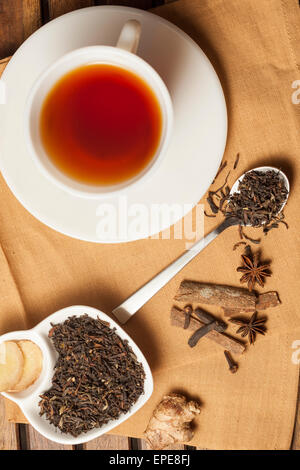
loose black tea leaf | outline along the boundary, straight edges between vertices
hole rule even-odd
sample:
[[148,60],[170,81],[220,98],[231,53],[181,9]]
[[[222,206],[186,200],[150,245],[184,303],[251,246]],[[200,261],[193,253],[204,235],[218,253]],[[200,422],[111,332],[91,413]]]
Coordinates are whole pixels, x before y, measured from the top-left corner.
[[260,238],[256,239],[253,238],[248,236],[249,235],[246,235],[242,227],[240,225],[239,228],[240,226],[239,232],[241,237],[244,238],[249,241],[255,244],[259,244],[261,241],[261,239]]
[[227,161],[226,160],[223,162],[221,162],[220,166],[214,179],[212,183],[213,185],[215,181],[227,165]]
[[[227,185],[227,181],[230,174],[230,170],[226,176],[225,180],[221,187],[220,187],[216,190],[211,190],[208,192],[208,196],[206,199],[207,203],[208,203],[213,214],[208,214],[204,211],[205,216],[210,217],[214,217],[214,213],[215,214],[222,210],[223,203],[228,199],[228,197],[230,190],[228,186]],[[213,198],[215,197],[220,200],[220,202],[218,206]],[[221,168],[223,169],[227,165],[225,165]],[[225,187],[225,193],[223,190]]]
[[235,170],[237,167],[239,162],[240,154],[238,153],[236,157],[236,159],[234,163],[233,169]]
[[215,203],[213,199],[213,193],[211,192],[209,192],[209,196],[207,197],[207,201],[213,214],[215,214],[219,212],[219,208]]
[[92,318],[86,314],[81,316],[71,316],[63,323],[52,325],[49,335],[59,356],[56,363],[51,388],[40,396],[40,414],[46,416],[50,423],[57,427],[64,433],[68,433],[75,437],[94,428],[100,427],[108,422],[119,418],[122,413],[126,413],[144,391],[145,373],[142,364],[138,362],[136,357],[126,340],[121,339],[109,325],[108,323],[101,320]]
[[211,196],[215,195],[218,196],[218,193],[222,191],[223,189],[227,184],[228,178],[230,174],[230,170],[227,174],[224,182],[218,189],[213,191],[209,191],[209,195]]
[[233,247],[233,251],[235,251],[238,247],[242,245],[246,245],[246,242],[242,241],[235,243],[235,245]]
[[204,209],[204,214],[206,217],[210,217],[213,218],[217,216],[214,214],[208,214]]

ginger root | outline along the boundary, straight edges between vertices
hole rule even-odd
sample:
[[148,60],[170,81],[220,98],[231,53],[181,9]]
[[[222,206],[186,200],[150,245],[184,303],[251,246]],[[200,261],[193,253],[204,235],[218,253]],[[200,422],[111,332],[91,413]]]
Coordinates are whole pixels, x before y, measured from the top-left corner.
[[151,449],[156,450],[160,450],[165,448],[170,445],[177,443],[187,442],[191,440],[194,434],[190,426],[190,423],[196,415],[200,413],[200,407],[198,403],[194,401],[187,401],[186,397],[183,395],[175,393],[170,393],[164,397],[155,409],[147,427],[144,433],[145,438]]

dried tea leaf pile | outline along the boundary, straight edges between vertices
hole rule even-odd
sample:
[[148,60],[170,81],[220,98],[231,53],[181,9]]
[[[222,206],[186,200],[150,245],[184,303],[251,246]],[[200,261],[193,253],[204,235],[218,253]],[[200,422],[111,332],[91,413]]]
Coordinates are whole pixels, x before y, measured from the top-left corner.
[[[203,212],[206,217],[215,217],[220,211],[227,218],[235,217],[239,224],[239,234],[241,239],[245,239],[256,244],[260,243],[261,239],[254,239],[246,235],[243,230],[242,226],[248,225],[257,228],[262,227],[265,235],[271,230],[279,227],[280,224],[284,224],[288,229],[288,225],[284,220],[285,217],[282,208],[288,197],[288,190],[284,179],[280,171],[276,170],[261,171],[257,170],[249,170],[239,182],[238,189],[234,194],[230,194],[230,187],[226,184],[231,171],[229,171],[222,186],[215,190],[210,190],[206,199],[212,213]],[[233,246],[234,251],[240,245],[246,244],[243,240]],[[216,178],[226,166],[226,161],[220,167]],[[238,153],[233,168],[236,169],[239,159]]]
[[145,373],[142,364],[138,362],[136,357],[126,340],[122,340],[106,322],[92,318],[86,314],[78,317],[74,316],[70,317],[63,323],[52,325],[49,335],[59,355],[52,381],[52,387],[40,396],[40,414],[45,415],[47,419],[64,433],[68,433],[75,437],[94,428],[100,427],[108,422],[119,418],[121,414],[126,413],[144,391]]
[[254,227],[260,227],[264,226],[264,232],[266,233],[272,228],[277,228],[279,222],[282,222],[283,217],[282,213],[278,216],[283,204],[286,200],[288,195],[288,191],[280,172],[271,170],[265,172],[252,170],[247,172],[239,184],[237,192],[229,196],[226,206],[223,211],[225,217],[237,217],[241,224],[248,224]]

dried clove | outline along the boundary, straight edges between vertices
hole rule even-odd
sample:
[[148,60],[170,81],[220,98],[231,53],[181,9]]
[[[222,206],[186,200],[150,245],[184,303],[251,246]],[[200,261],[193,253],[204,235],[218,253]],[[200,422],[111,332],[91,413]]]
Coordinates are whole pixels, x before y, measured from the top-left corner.
[[233,360],[231,356],[229,351],[227,350],[225,350],[224,353],[226,359],[229,366],[229,369],[231,373],[236,373],[238,368],[238,366]]
[[183,328],[186,329],[189,327],[192,313],[193,313],[193,307],[190,305],[186,305],[183,310],[185,315],[185,319]]
[[190,347],[194,347],[202,337],[212,330],[214,330],[220,333],[224,332],[227,328],[228,325],[224,322],[217,319],[211,314],[197,307],[194,312],[195,314],[200,320],[205,325],[198,329],[197,329],[189,339],[188,343]]
[[200,319],[200,321],[206,324],[214,323],[215,325],[214,329],[219,332],[223,332],[227,329],[228,325],[224,322],[216,318],[211,314],[199,308],[196,308],[194,312],[196,316]]
[[206,324],[194,332],[192,336],[189,338],[188,343],[190,347],[195,347],[199,340],[209,332],[214,329],[215,329],[216,325],[216,322],[212,322],[208,324]]

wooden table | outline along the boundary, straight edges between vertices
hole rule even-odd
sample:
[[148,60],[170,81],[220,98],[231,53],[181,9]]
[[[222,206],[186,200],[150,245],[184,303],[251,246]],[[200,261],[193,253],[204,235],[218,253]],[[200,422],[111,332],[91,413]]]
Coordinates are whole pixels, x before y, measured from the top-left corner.
[[[8,60],[4,59],[13,54],[26,38],[42,25],[52,19],[70,11],[87,6],[110,4],[131,6],[143,9],[147,9],[159,6],[173,0],[54,0],[4,0],[0,0],[0,69],[4,68]],[[0,396],[0,450],[18,450],[22,449],[39,450],[71,450],[75,449],[86,450],[134,450],[147,448],[145,441],[126,437],[106,435],[79,446],[65,446],[54,443],[44,438],[29,425],[25,424],[15,424],[7,422],[5,416],[4,401]],[[300,408],[298,405],[298,411],[295,422],[295,428],[292,449],[300,449]],[[173,450],[195,449],[194,447],[184,446],[174,446]]]

